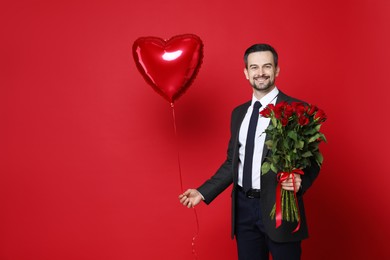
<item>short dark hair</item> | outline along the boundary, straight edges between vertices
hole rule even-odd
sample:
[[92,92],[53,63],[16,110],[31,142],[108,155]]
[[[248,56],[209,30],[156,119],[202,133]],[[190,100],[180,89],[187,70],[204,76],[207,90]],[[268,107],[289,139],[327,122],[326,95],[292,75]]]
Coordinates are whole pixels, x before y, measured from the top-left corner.
[[278,55],[276,51],[273,47],[268,44],[260,43],[262,44],[255,44],[251,46],[245,51],[244,58],[245,65],[247,68],[248,64],[248,58],[249,54],[255,52],[259,52],[270,51],[273,55],[275,66],[278,66]]

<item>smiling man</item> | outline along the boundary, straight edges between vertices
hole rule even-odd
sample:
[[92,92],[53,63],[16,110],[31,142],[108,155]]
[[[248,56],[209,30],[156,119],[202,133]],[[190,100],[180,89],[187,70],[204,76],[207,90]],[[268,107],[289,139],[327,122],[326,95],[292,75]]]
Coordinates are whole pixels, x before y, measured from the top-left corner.
[[296,189],[301,221],[299,231],[293,232],[296,226],[296,222],[285,222],[276,229],[275,220],[270,218],[270,213],[275,203],[275,196],[277,183],[276,174],[262,174],[261,166],[266,156],[269,156],[269,151],[265,145],[266,135],[264,131],[270,123],[270,119],[259,116],[259,112],[269,104],[275,104],[283,101],[291,103],[299,101],[283,93],[276,87],[275,82],[280,70],[278,63],[278,55],[274,48],[267,44],[255,44],[247,49],[244,55],[245,68],[244,73],[253,90],[252,99],[234,109],[231,118],[231,135],[228,146],[227,158],[215,174],[197,189],[189,189],[179,196],[179,200],[184,206],[193,207],[202,201],[208,204],[233,183],[232,196],[232,236],[236,238],[239,260],[260,260],[269,259],[269,253],[274,260],[298,260],[301,256],[301,240],[308,238],[308,233],[303,202],[303,195],[311,186],[319,173],[319,167],[313,162],[311,167],[304,169],[304,175],[295,175],[294,184],[290,178],[282,183],[282,188],[291,191]]
[[253,88],[256,93],[262,96],[266,95],[275,88],[275,79],[278,75],[280,70],[279,66],[277,64],[277,60],[278,59],[274,60],[274,56],[271,51],[262,51],[249,53],[244,56],[245,66],[244,72],[246,77],[249,81]]

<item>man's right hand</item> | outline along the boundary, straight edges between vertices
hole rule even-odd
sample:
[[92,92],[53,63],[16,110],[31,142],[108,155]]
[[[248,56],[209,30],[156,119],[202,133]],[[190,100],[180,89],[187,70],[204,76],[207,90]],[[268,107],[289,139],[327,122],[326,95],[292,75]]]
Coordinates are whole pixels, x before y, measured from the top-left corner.
[[194,207],[198,204],[199,204],[202,199],[202,197],[200,193],[195,189],[189,189],[184,192],[184,193],[179,195],[179,197],[180,203],[189,208]]

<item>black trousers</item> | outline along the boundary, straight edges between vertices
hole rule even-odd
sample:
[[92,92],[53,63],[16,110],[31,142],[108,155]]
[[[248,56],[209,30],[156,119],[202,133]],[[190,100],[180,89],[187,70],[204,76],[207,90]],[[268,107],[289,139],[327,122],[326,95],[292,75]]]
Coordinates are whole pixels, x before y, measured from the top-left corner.
[[265,231],[260,210],[261,206],[259,198],[247,198],[242,191],[237,191],[236,220],[236,238],[239,260],[268,260],[270,252],[273,260],[299,260],[301,256],[301,242],[296,242],[280,243],[272,241],[267,235]]

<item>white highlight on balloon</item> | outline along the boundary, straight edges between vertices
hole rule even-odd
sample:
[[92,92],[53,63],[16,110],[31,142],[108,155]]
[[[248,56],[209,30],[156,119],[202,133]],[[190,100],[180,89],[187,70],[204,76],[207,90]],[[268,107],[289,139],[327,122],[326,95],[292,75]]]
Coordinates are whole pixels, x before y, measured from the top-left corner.
[[177,50],[179,51],[171,52],[165,52],[162,56],[163,59],[167,61],[171,61],[176,59],[184,52],[181,50]]

